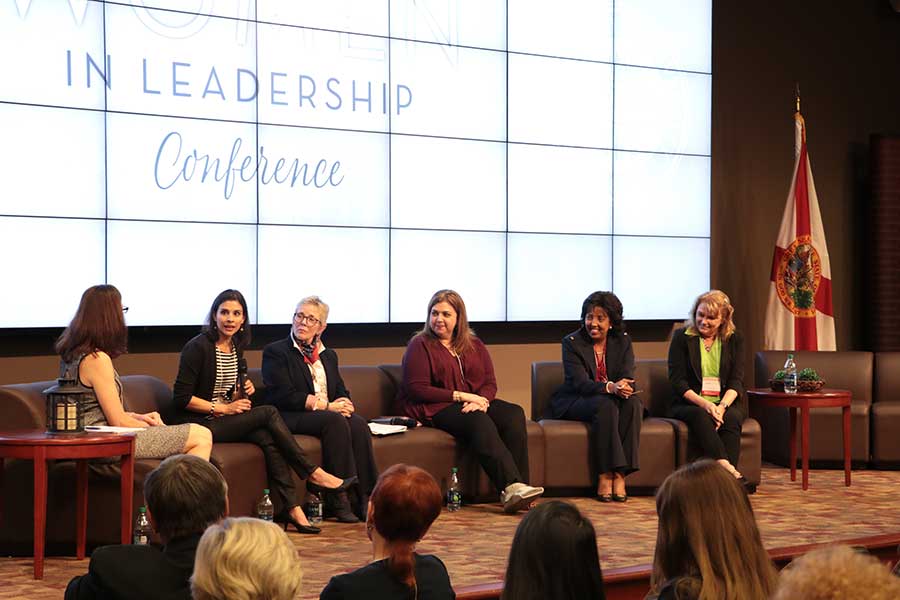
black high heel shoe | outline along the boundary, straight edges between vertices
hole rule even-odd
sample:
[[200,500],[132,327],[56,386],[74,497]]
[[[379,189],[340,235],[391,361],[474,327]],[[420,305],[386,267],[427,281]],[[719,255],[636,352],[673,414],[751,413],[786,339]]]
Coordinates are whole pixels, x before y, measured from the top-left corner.
[[291,525],[301,534],[318,534],[321,532],[321,528],[311,525],[305,525],[301,524],[288,513],[282,513],[275,516],[273,520],[275,523],[282,524],[285,531],[287,531],[287,526]]
[[318,494],[328,494],[346,492],[351,487],[356,484],[358,480],[357,476],[352,476],[343,480],[340,485],[334,488],[327,488],[308,480],[306,485],[308,491]]

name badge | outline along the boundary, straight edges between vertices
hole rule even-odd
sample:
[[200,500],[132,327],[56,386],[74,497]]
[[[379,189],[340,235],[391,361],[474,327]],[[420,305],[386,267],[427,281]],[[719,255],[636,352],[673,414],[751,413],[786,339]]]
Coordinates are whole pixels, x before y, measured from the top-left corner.
[[716,377],[703,377],[702,386],[701,396],[711,396],[718,397],[720,394],[720,380]]

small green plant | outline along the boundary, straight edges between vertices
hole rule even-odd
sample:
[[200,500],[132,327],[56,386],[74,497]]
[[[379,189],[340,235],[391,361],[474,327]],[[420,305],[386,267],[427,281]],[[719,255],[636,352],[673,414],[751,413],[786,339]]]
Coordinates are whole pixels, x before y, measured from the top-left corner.
[[783,381],[786,373],[784,369],[780,369],[775,372],[773,376],[773,380],[778,381]]
[[821,379],[815,369],[809,368],[804,368],[799,372],[798,377],[799,380],[808,381],[818,381]]

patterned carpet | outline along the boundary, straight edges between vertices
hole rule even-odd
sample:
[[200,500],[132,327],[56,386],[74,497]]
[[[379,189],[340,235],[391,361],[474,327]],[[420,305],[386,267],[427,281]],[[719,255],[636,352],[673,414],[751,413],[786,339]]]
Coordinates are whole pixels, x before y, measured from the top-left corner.
[[[766,548],[772,548],[900,532],[900,511],[896,511],[900,477],[899,471],[855,471],[851,488],[843,487],[843,471],[813,471],[810,475],[810,490],[802,492],[799,481],[790,482],[788,469],[765,467],[759,491],[751,497]],[[498,505],[472,505],[456,513],[443,513],[419,547],[419,552],[438,554],[447,565],[454,585],[463,585],[496,581],[503,578],[506,558],[514,531],[521,517],[503,515]],[[653,498],[633,497],[625,504],[601,504],[587,498],[571,499],[595,523],[603,568],[609,568],[649,564],[652,560],[656,529],[656,518]],[[370,559],[370,549],[363,524],[345,525],[328,522],[321,536],[290,535],[300,551],[305,573],[302,598],[316,598],[331,575],[359,567]],[[45,562],[45,580],[37,582],[32,579],[31,558],[2,558],[0,564],[0,598],[60,599],[68,579],[87,570],[87,561],[78,561],[73,558],[51,558]]]

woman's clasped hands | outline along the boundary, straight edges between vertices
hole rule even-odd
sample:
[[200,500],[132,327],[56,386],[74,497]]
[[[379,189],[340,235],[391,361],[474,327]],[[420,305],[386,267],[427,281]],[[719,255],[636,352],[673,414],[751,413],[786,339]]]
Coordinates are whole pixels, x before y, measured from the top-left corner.
[[463,404],[462,412],[467,413],[477,411],[486,412],[489,406],[489,400],[482,396],[473,393],[465,392],[458,392],[458,396]]

